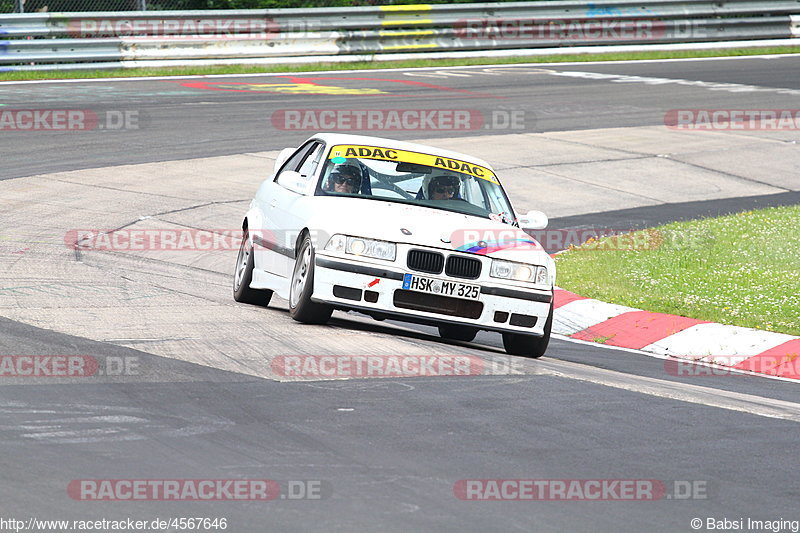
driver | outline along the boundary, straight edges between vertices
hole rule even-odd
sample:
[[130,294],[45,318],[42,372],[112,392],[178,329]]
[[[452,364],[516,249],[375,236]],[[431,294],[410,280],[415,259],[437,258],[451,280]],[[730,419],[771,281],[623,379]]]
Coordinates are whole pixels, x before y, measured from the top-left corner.
[[333,169],[328,179],[325,190],[329,192],[354,194],[359,192],[361,185],[361,172],[359,168],[353,165],[339,165]]
[[458,198],[460,187],[460,181],[456,176],[450,175],[439,175],[431,178],[427,187],[427,198],[433,200],[450,200]]

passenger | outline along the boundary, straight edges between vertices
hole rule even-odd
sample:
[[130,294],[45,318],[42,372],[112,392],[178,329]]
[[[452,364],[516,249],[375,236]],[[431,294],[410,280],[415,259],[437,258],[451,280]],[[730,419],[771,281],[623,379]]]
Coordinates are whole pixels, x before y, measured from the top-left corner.
[[448,175],[439,175],[431,178],[427,184],[427,191],[426,198],[433,200],[448,200],[459,199],[460,185],[460,181],[456,176]]

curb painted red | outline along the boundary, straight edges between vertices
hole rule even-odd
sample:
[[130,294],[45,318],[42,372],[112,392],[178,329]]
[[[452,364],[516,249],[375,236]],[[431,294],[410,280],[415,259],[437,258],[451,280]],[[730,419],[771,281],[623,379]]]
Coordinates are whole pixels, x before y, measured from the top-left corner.
[[[612,346],[642,350],[675,358],[714,363],[721,366],[779,377],[800,380],[800,337],[714,323],[680,316],[615,306],[561,289],[556,287],[554,299],[555,313],[553,331],[578,340],[593,341]],[[575,332],[575,315],[580,315],[579,326],[591,325]]]
[[554,295],[554,306],[556,309],[565,305],[573,301],[581,299],[588,299],[571,292],[562,289],[556,288]]
[[679,316],[643,311],[634,311],[619,315],[572,335],[572,338],[591,341],[597,338],[605,338],[604,344],[629,348],[640,349],[666,337],[695,325],[708,322]]
[[795,379],[800,379],[800,339],[796,339],[782,344],[744,361],[735,366],[735,368],[746,370],[763,372],[771,375],[775,375]]

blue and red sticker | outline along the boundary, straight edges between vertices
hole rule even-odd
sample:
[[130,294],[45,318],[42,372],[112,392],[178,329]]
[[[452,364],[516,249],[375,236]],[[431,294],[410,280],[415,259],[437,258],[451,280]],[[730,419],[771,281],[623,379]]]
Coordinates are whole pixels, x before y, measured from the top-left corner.
[[487,255],[499,251],[512,249],[521,251],[524,250],[529,251],[542,250],[541,246],[535,240],[518,238],[516,239],[497,240],[485,241],[476,241],[464,244],[456,248],[457,251],[467,252],[482,255]]

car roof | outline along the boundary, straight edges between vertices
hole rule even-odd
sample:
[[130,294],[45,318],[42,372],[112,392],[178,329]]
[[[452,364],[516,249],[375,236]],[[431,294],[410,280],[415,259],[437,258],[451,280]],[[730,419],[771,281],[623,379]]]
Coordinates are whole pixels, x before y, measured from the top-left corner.
[[493,170],[492,166],[485,161],[476,157],[461,153],[425,145],[385,138],[378,137],[347,134],[322,132],[316,134],[311,138],[323,140],[327,145],[342,144],[348,144],[385,147],[408,151],[419,152],[432,155],[440,155],[447,158],[460,160],[466,162],[476,164],[487,168]]

